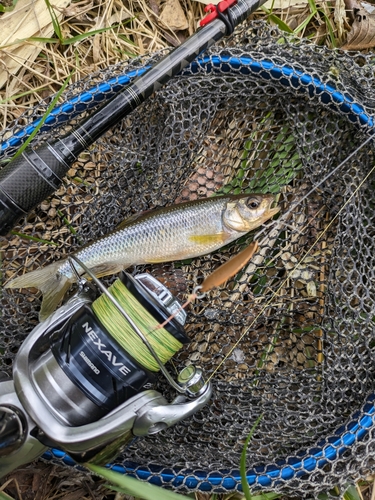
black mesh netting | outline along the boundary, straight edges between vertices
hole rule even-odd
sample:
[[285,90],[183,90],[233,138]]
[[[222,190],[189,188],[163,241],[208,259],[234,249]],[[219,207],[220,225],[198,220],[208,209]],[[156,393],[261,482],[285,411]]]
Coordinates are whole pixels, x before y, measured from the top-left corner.
[[[209,67],[176,78],[97,142],[91,150],[83,154],[68,173],[62,187],[24,220],[14,231],[27,236],[10,235],[2,240],[4,280],[59,259],[113,229],[122,219],[136,212],[222,192],[275,192],[282,207],[280,223],[269,227],[261,238],[261,249],[251,263],[232,280],[190,307],[187,328],[192,343],[176,356],[171,371],[192,363],[213,375],[214,395],[209,405],[200,413],[161,434],[135,442],[117,462],[148,469],[155,477],[163,468],[198,478],[197,487],[209,484],[198,477],[238,469],[242,446],[258,415],[264,414],[248,447],[248,468],[275,464],[306,451],[309,458],[324,438],[347,430],[348,425],[374,390],[374,279],[374,174],[365,179],[373,164],[372,144],[365,146],[284,218],[287,210],[317,184],[368,137],[370,127],[351,123],[346,115],[321,103],[320,93],[305,92],[268,70],[268,80],[223,63],[222,70],[208,72]],[[373,56],[351,56],[339,51],[329,51],[299,40],[289,41],[282,33],[257,23],[236,33],[224,48],[214,47],[208,55],[272,61],[276,67],[287,66],[333,86],[362,105],[366,116],[374,114],[374,75]],[[271,478],[266,488],[311,495],[341,485],[371,470],[375,449],[372,429],[346,452],[301,476],[296,473],[290,481]],[[36,323],[41,297],[33,290],[2,291],[1,346],[1,369],[9,371],[20,344]],[[182,299],[209,273],[253,239],[251,234],[217,253],[189,261],[144,267],[165,283]],[[128,65],[120,64],[70,87],[67,99],[101,81],[145,63],[139,60]],[[47,106],[43,102],[2,134],[3,138],[39,115]],[[166,383],[160,379],[159,388],[168,394]],[[243,340],[230,352],[244,331]]]

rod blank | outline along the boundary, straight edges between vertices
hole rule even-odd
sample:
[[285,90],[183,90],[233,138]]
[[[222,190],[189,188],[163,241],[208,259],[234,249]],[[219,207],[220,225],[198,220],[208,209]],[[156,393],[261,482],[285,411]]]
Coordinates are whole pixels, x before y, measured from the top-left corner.
[[[173,50],[115,97],[90,116],[81,124],[63,137],[53,142],[47,142],[37,148],[29,147],[18,157],[7,164],[0,172],[0,235],[6,235],[21,217],[25,215],[55,191],[61,184],[63,178],[79,155],[96,141],[100,136],[139,106],[151,95],[162,87],[192,61],[226,34],[226,25],[221,19],[215,19],[187,39],[185,43]],[[238,24],[267,0],[239,0],[237,4],[229,9],[234,25]]]

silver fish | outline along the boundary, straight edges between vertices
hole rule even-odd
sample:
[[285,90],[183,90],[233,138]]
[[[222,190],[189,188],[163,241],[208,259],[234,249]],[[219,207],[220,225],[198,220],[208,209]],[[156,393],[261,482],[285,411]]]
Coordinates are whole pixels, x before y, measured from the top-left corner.
[[[208,198],[179,204],[141,214],[124,221],[114,232],[80,249],[74,254],[98,277],[114,274],[132,265],[150,263],[157,263],[192,258],[212,252],[245,234],[249,231],[259,226],[278,212],[280,207],[270,208],[275,198],[271,195],[255,194],[227,195]],[[36,287],[42,291],[43,299],[40,315],[41,321],[49,316],[55,309],[70,286],[76,279],[68,261],[65,259],[11,280],[5,287],[12,288]],[[77,265],[80,274],[85,272]]]

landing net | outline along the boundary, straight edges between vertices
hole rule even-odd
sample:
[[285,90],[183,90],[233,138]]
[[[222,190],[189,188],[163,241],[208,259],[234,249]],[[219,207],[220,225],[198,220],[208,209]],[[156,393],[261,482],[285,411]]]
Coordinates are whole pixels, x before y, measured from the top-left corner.
[[[374,98],[373,54],[352,56],[293,39],[258,22],[236,32],[228,43],[212,49],[98,141],[87,153],[83,153],[65,177],[63,186],[16,227],[14,234],[2,239],[3,280],[58,260],[108,232],[133,213],[208,196],[214,193],[271,192],[278,196],[283,223],[270,226],[262,236],[259,255],[232,280],[190,307],[186,329],[191,341],[174,359],[170,369],[178,371],[190,363],[202,368],[215,387],[211,403],[195,416],[158,435],[136,441],[116,463],[115,468],[182,491],[194,489],[225,491],[238,489],[240,456],[246,437],[258,416],[263,415],[247,450],[248,481],[255,487],[295,494],[316,495],[365,475],[373,466],[375,446],[372,396],[375,392],[375,282],[374,175],[370,173],[374,163],[371,141],[321,184],[321,180],[351,154],[373,132]],[[122,82],[161,58],[161,53],[99,72],[70,87],[58,111],[34,142],[39,143],[67,128],[102,99],[109,98]],[[1,291],[0,369],[9,373],[20,343],[37,323],[41,297],[33,290]],[[187,261],[140,267],[136,271],[150,271],[183,300],[212,271],[252,241],[252,233],[214,254]],[[49,102],[42,102],[2,133],[4,155],[11,158],[18,146],[16,133],[42,114]],[[316,186],[315,190],[285,217],[286,212]],[[158,388],[173,397],[162,377]]]

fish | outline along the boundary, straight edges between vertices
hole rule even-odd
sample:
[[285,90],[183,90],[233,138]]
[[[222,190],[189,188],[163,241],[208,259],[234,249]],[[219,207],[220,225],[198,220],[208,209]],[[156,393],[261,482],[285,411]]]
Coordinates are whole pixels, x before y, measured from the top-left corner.
[[[279,212],[280,207],[271,208],[275,196],[268,194],[249,194],[231,195],[227,194],[173,205],[142,213],[125,220],[111,233],[79,249],[74,255],[90,269],[97,278],[117,273],[130,266],[142,264],[152,264],[193,258],[210,253],[235,240],[259,226]],[[43,296],[39,317],[41,321],[47,318],[57,307],[72,284],[78,279],[67,258],[15,278],[6,284],[4,288],[25,288],[34,287],[40,290]],[[73,263],[80,276],[84,275],[84,271],[78,264]]]

